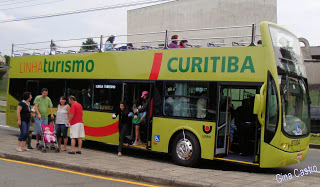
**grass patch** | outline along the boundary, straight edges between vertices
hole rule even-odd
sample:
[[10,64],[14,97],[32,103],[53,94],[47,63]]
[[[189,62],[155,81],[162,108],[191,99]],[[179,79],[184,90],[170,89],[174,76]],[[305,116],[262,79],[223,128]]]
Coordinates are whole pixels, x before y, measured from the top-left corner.
[[311,144],[320,144],[320,136],[311,136],[310,141]]
[[2,78],[0,81],[0,100],[6,100],[7,94],[7,88],[8,82],[8,78]]

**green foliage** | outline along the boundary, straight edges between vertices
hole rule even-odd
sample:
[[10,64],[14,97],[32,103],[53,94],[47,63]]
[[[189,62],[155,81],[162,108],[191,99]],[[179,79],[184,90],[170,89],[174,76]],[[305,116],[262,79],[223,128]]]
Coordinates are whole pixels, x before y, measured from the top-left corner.
[[319,135],[313,135],[315,136],[311,136],[310,139],[310,143],[313,144],[320,144],[320,139]]
[[3,75],[6,74],[6,70],[0,70],[0,80],[2,80]]
[[[87,38],[86,42],[83,42],[82,44],[83,46],[81,46],[81,49],[86,50],[93,50],[98,48],[98,44],[92,39],[94,38]],[[89,46],[84,46],[85,45],[91,45]]]
[[6,65],[9,66],[10,66],[10,56],[6,55],[4,55],[4,56],[6,60]]

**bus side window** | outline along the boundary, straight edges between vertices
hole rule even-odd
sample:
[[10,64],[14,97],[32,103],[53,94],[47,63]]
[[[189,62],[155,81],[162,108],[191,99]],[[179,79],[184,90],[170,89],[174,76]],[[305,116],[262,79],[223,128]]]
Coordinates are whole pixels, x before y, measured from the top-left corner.
[[104,81],[98,81],[94,83],[93,96],[93,109],[95,110],[108,111],[113,111],[118,107],[119,103],[121,100],[121,91],[122,87],[121,84],[117,84]]
[[78,103],[79,102],[83,107],[83,109],[90,109],[92,104],[92,97],[90,91],[91,93],[91,81],[89,80],[67,80],[67,88],[66,93],[67,97],[71,96],[72,95],[76,97]]

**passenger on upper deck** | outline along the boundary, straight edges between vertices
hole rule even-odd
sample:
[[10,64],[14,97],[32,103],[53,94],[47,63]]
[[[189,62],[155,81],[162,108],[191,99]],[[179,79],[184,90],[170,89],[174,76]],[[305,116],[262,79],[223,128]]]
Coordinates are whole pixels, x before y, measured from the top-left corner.
[[131,43],[127,43],[127,48],[128,50],[132,50],[133,48],[133,44]]
[[172,42],[169,44],[168,48],[179,48],[178,43],[178,35],[173,35],[171,38]]
[[51,55],[55,55],[56,51],[56,44],[55,43],[51,43],[50,48],[50,53]]
[[104,47],[105,51],[110,51],[114,48],[115,44],[113,44],[114,40],[115,40],[115,36],[111,35],[107,40],[105,44],[105,49]]
[[186,46],[188,42],[187,40],[181,40],[180,42],[180,46],[178,47],[182,48],[186,48]]

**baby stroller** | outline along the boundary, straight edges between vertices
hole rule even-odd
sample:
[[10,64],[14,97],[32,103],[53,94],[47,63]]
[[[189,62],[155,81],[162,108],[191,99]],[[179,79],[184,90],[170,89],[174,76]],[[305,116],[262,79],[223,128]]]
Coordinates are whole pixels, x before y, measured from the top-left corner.
[[[48,125],[46,125],[42,124],[41,127],[42,127],[41,138],[42,143],[39,147],[40,151],[41,149],[43,153],[47,152],[47,149],[53,150],[57,150],[57,145],[56,147],[57,140],[54,129],[54,124],[52,123]],[[50,146],[48,145],[51,144]]]

